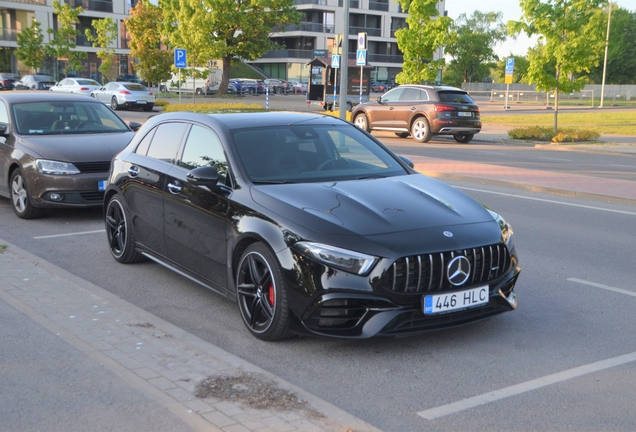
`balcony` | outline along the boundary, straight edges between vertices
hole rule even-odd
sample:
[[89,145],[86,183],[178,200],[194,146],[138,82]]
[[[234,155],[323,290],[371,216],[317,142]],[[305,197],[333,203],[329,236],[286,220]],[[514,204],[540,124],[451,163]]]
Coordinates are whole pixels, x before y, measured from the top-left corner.
[[369,10],[383,11],[387,11],[389,10],[389,6],[387,1],[381,2],[383,1],[374,1],[370,0],[369,3]]
[[[355,9],[359,9],[359,0],[350,0],[350,8]],[[338,5],[340,7],[344,7],[343,0],[339,0]]]
[[361,32],[366,32],[368,36],[381,36],[381,29],[377,28],[361,27],[354,26],[350,26],[349,29],[349,34],[352,35],[356,35]]
[[18,30],[14,29],[9,29],[3,28],[1,32],[0,33],[0,40],[7,41],[17,41],[17,36]]
[[[367,62],[373,65],[376,63],[392,63],[402,65],[403,63],[403,55],[376,54],[367,53]],[[349,52],[349,60],[356,60],[356,52]]]
[[63,1],[72,8],[76,8],[81,6],[84,10],[104,12],[113,13],[113,6],[112,1],[100,0],[65,0]]
[[313,58],[313,50],[302,50],[285,49],[281,50],[273,50],[268,52],[260,58],[278,59],[285,58],[290,58],[307,59],[309,60]]
[[314,32],[321,33],[334,33],[334,27],[330,25],[326,25],[321,23],[302,22],[298,25],[290,25],[282,27],[276,27],[272,30],[275,32],[279,32],[283,31],[287,32],[298,31]]
[[5,0],[7,1],[15,3],[32,4],[45,5],[47,4],[46,0]]
[[324,6],[328,5],[328,1],[326,0],[294,0],[294,5],[308,5],[306,4],[320,5]]

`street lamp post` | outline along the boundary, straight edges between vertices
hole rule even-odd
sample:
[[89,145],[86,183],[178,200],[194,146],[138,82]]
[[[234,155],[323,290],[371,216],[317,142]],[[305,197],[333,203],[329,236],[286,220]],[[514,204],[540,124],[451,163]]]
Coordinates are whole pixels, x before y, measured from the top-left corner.
[[348,71],[348,45],[349,37],[348,39],[349,31],[349,0],[343,0],[344,6],[344,20],[342,44],[342,56],[340,66],[340,87],[339,110],[339,118],[346,120],[347,97],[348,85],[347,87]]
[[606,78],[607,60],[608,56],[609,36],[610,32],[611,14],[612,5],[611,0],[608,4],[608,20],[605,49],[604,64],[602,78],[601,96],[600,103],[600,108],[603,108],[604,104],[605,82]]

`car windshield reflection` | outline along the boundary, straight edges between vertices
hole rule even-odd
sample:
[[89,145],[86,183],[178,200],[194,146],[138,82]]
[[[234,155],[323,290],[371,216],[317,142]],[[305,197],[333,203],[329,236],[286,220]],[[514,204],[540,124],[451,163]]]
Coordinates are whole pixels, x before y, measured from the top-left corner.
[[381,147],[366,135],[357,129],[339,126],[316,126],[295,124],[283,127],[234,130],[233,136],[238,155],[251,181],[255,183],[300,183],[396,176],[407,174],[402,165]]
[[125,123],[115,115],[106,107],[100,103],[86,102],[52,102],[23,103],[14,105],[14,116],[18,133],[22,135],[48,135],[71,134],[110,133],[128,132],[129,130]]

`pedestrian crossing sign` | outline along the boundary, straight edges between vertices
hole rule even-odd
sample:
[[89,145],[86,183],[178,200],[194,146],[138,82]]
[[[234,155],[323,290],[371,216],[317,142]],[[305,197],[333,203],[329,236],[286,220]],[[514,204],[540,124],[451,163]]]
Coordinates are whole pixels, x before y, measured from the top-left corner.
[[356,65],[360,65],[363,66],[367,64],[367,50],[357,50],[356,61]]
[[334,69],[338,69],[339,67],[340,60],[340,56],[338,55],[332,55],[332,60],[331,67]]

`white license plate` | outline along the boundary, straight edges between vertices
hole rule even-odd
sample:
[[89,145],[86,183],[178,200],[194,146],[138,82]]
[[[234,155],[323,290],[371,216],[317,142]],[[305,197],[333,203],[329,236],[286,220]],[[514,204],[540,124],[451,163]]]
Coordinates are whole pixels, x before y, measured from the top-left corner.
[[138,100],[137,103],[140,104],[145,104],[148,102],[145,100]]
[[470,112],[458,112],[458,116],[461,117],[472,117],[472,113]]
[[482,286],[473,289],[457,292],[426,296],[424,300],[424,314],[434,314],[452,311],[487,304],[489,300],[489,286]]
[[98,182],[98,190],[101,191],[105,191],[108,181],[106,180],[101,180],[99,181]]

